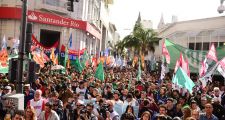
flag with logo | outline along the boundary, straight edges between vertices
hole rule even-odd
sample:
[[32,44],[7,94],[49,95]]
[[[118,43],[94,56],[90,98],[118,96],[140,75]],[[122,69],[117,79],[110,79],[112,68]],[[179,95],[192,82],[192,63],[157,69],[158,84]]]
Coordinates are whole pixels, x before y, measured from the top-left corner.
[[162,49],[162,55],[164,55],[166,59],[167,64],[170,64],[170,55],[166,47],[165,42],[163,42]]
[[104,70],[102,62],[100,62],[96,70],[95,74],[95,78],[96,78],[102,81],[103,83],[104,79]]

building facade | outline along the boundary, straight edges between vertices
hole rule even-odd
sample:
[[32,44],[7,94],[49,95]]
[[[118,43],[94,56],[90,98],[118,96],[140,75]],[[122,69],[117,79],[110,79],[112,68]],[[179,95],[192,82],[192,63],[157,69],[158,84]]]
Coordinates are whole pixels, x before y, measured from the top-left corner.
[[[72,34],[72,48],[70,49],[76,50],[80,50],[86,48],[89,53],[94,54],[98,54],[101,49],[101,42],[102,38],[100,21],[100,6],[101,0],[79,0],[79,2],[74,2],[74,12],[67,11],[67,0],[28,0],[28,13],[27,18],[29,22],[33,23],[33,34],[40,43],[47,48],[49,48],[57,42],[59,43],[56,47],[60,49],[61,45],[67,46],[70,37]],[[11,38],[19,39],[20,33],[20,28],[21,8],[22,4],[21,0],[0,0],[0,38],[6,37],[9,47],[12,47],[12,43]]]
[[[215,17],[202,19],[190,20],[189,21],[173,22],[168,24],[164,24],[163,28],[161,23],[165,23],[161,21],[160,22],[160,29],[158,29],[158,31],[159,37],[164,38],[162,39],[169,38],[173,42],[187,48],[194,50],[209,50],[210,44],[213,43],[217,47],[225,45],[225,16],[220,16],[222,17]],[[158,47],[157,48],[155,55],[159,58],[161,55],[162,41],[160,41],[160,43]]]

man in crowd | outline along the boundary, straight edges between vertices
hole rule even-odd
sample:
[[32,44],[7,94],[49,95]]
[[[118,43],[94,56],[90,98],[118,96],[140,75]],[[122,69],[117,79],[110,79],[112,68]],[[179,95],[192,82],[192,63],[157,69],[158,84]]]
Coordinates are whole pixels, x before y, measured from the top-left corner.
[[218,120],[218,119],[213,113],[213,107],[210,103],[206,103],[208,104],[205,104],[205,113],[200,114],[200,116],[199,120]]
[[35,112],[36,113],[38,120],[41,113],[41,111],[43,111],[45,107],[46,100],[42,98],[42,91],[38,89],[38,90],[35,91],[34,98],[29,101],[27,105],[27,106],[31,106],[34,107],[35,111]]
[[34,95],[35,91],[34,90],[30,88],[30,84],[25,84],[24,87],[24,101],[25,109],[28,102],[29,101],[34,98]]
[[49,102],[48,101],[45,105],[45,107],[44,112],[43,110],[39,116],[39,120],[60,120],[59,116],[57,114],[53,109],[52,111],[53,104]]

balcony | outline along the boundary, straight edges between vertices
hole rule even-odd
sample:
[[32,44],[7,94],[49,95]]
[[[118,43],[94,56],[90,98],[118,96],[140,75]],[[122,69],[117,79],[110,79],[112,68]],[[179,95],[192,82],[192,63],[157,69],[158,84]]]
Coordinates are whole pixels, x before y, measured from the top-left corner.
[[65,7],[67,7],[66,4],[66,0],[40,0],[38,6],[37,5],[38,9],[46,11],[51,11],[61,14],[68,14],[67,8]]

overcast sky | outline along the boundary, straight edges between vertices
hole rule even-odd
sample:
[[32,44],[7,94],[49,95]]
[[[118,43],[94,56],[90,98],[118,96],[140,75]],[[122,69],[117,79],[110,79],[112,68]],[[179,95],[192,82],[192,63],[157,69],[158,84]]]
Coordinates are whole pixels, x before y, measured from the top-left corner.
[[172,15],[176,15],[178,17],[178,21],[190,20],[195,19],[205,18],[218,16],[225,15],[225,13],[221,14],[217,13],[217,9],[220,4],[220,0],[114,0],[114,5],[110,6],[111,10],[110,17],[111,15],[111,20],[116,26],[118,30],[118,31],[121,35],[121,37],[130,33],[129,29],[133,29],[132,28],[138,16],[139,10],[141,13],[141,18],[147,20],[151,20],[153,23],[153,28],[156,28],[158,24],[162,13],[164,17],[164,22],[167,23],[171,22],[172,16]]

